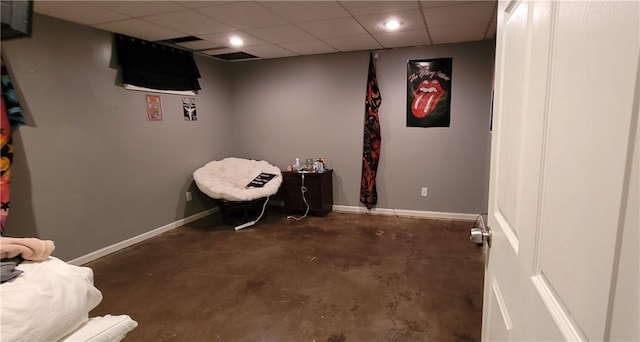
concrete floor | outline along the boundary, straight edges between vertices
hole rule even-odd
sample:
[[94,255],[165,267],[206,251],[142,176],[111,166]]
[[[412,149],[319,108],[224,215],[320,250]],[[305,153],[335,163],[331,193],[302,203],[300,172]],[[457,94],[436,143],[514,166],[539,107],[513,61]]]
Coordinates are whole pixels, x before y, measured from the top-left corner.
[[238,232],[222,224],[219,215],[213,215],[87,264],[94,270],[95,282],[105,299],[90,315],[129,314],[140,326],[130,333],[125,341],[466,341],[480,341],[483,275],[483,250],[468,241],[470,222],[337,213],[295,221],[272,209],[258,225]]

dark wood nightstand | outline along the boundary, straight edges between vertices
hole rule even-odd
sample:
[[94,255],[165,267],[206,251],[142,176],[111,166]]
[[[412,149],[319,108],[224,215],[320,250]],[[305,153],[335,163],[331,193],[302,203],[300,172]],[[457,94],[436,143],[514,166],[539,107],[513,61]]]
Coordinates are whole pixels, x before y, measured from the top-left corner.
[[305,197],[309,205],[309,212],[317,215],[324,216],[332,211],[333,202],[332,185],[332,169],[328,169],[321,173],[304,173],[285,171],[281,172],[283,176],[282,191],[284,198],[284,207],[287,212],[300,211],[306,211],[306,206],[302,197],[301,187],[304,174],[304,185],[306,188]]

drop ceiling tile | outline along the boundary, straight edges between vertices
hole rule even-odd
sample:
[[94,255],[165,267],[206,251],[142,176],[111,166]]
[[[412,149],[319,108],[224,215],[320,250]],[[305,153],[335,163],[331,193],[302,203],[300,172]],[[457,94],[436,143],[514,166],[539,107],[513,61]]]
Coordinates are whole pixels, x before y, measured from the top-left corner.
[[262,58],[275,58],[296,56],[297,54],[293,52],[275,45],[263,45],[259,46],[254,46],[243,48],[243,51]]
[[307,32],[321,39],[342,37],[349,36],[357,36],[366,34],[366,32],[354,18],[343,18],[339,19],[333,19],[324,21],[320,21],[303,23],[297,25]]
[[123,14],[111,11],[97,6],[92,3],[77,1],[68,1],[64,2],[58,1],[34,1],[34,12],[85,25],[90,25],[120,20],[128,19],[130,17]]
[[340,18],[348,17],[351,15],[334,1],[271,1],[267,2],[259,2],[263,7],[267,8],[293,23],[299,23],[309,21],[316,21]]
[[430,29],[430,34],[434,44],[449,43],[481,40],[484,38],[486,27],[483,23],[478,25],[444,27],[439,27]]
[[233,48],[215,48],[217,49],[213,49],[200,51],[198,52],[203,53],[207,55],[217,55],[231,53],[237,52],[241,52],[240,50]]
[[489,25],[485,34],[485,39],[495,38],[496,34],[497,24],[497,8],[495,9],[493,13],[489,23]]
[[383,45],[384,48],[403,47],[414,46],[429,45],[429,40],[425,30],[417,30],[415,31],[390,32],[374,34],[374,36],[378,42]]
[[382,47],[374,38],[369,35],[361,35],[357,36],[340,38],[325,39],[326,42],[341,51],[353,51],[375,49],[381,49]]
[[478,2],[474,3],[451,6],[430,8],[424,10],[426,22],[429,28],[436,27],[456,26],[461,25],[485,24],[488,23],[492,16],[496,3],[494,2]]
[[92,1],[91,3],[104,8],[120,13],[134,17],[146,16],[175,11],[179,11],[185,8],[175,3],[168,1],[159,1],[155,0],[153,1]]
[[[35,0],[34,5],[35,12],[113,32],[129,35],[152,41],[169,39],[192,35],[200,37],[206,40],[178,43],[183,47],[196,50],[205,50],[225,46],[223,52],[219,49],[211,54],[239,51],[237,48],[231,48],[226,39],[233,33],[242,36],[247,44],[240,50],[265,58],[284,57],[303,54],[364,50],[431,44],[431,40],[423,27],[426,20],[433,43],[445,43],[477,40],[494,38],[496,29],[495,16],[496,0],[460,1],[401,0],[331,1],[205,1],[127,1],[113,0],[53,1]],[[398,32],[388,32],[379,26],[391,17],[396,17],[405,24]]]
[[261,45],[265,45],[269,43],[247,33],[241,31],[233,31],[221,33],[217,33],[202,35],[198,35],[198,37],[203,39],[214,43],[218,46],[224,46],[231,47],[229,40],[231,37],[236,36],[242,38],[244,42],[244,47],[249,46]]
[[354,15],[362,15],[382,13],[388,13],[399,12],[409,10],[418,10],[418,5],[416,1],[339,1],[348,11]]
[[312,54],[317,54],[339,52],[336,49],[319,40],[312,40],[314,41],[298,42],[279,44],[283,47],[287,49],[303,55]]
[[238,29],[257,28],[285,24],[288,22],[254,2],[240,2],[238,3],[232,3],[218,6],[199,8],[195,10],[207,16],[234,27]]
[[448,6],[459,5],[467,3],[472,3],[475,1],[448,1],[422,0],[424,1],[420,1],[423,8],[440,7]]
[[136,37],[142,39],[151,41],[164,40],[184,36],[184,33],[179,32],[168,29],[155,24],[144,21],[140,19],[130,19],[126,20],[94,25],[94,27],[111,32],[115,32],[130,36]]
[[233,28],[192,10],[182,10],[182,11],[167,13],[151,16],[147,16],[140,18],[165,27],[192,35],[231,31]]
[[221,44],[205,40],[199,40],[195,41],[185,42],[179,43],[175,44],[189,49],[196,50],[203,50],[221,47]]
[[425,29],[422,16],[419,11],[405,11],[403,12],[399,12],[392,14],[377,14],[358,16],[355,18],[371,33],[384,33],[388,31],[382,27],[383,23],[391,19],[395,19],[401,22],[402,25],[398,31],[406,31],[423,30]]
[[246,30],[250,33],[269,42],[274,43],[289,43],[294,42],[309,41],[315,38],[297,27],[293,25],[282,25],[280,26],[276,26],[264,28]]
[[238,2],[236,1],[202,1],[204,0],[188,1],[179,0],[174,2],[186,8],[192,8],[190,9],[205,7],[210,7],[220,5],[229,4],[233,2]]

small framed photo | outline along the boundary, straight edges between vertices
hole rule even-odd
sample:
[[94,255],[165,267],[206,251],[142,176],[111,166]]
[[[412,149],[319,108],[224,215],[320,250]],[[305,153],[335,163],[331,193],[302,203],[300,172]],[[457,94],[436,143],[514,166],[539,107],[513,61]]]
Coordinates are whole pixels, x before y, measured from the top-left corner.
[[146,103],[147,117],[149,121],[162,121],[163,119],[161,100],[159,96],[155,95],[146,95]]

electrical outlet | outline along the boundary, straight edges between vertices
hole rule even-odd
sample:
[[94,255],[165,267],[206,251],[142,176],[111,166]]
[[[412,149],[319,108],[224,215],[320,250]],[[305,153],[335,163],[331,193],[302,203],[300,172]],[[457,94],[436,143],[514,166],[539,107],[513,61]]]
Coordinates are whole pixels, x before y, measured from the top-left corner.
[[186,200],[187,202],[192,200],[192,196],[191,192],[186,192]]
[[421,196],[423,197],[427,197],[428,192],[428,188],[424,187],[422,188],[421,189]]

